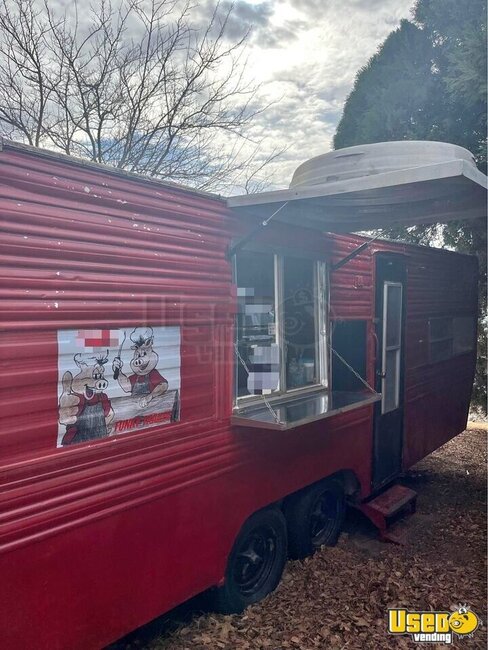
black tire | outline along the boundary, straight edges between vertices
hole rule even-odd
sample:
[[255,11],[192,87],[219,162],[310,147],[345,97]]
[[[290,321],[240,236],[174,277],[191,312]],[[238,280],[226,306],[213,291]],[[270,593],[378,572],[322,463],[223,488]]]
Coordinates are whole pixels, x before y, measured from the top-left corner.
[[276,588],[280,580],[287,557],[287,535],[286,522],[283,514],[279,509],[270,508],[258,512],[251,516],[243,526],[234,544],[228,560],[224,585],[214,591],[213,605],[217,611],[224,613],[240,613],[249,605],[262,599]]
[[301,559],[312,554],[323,545],[332,546],[336,544],[343,524],[346,508],[344,491],[340,481],[333,479],[326,479],[288,497],[284,507],[288,530],[288,539],[289,557],[293,559]]

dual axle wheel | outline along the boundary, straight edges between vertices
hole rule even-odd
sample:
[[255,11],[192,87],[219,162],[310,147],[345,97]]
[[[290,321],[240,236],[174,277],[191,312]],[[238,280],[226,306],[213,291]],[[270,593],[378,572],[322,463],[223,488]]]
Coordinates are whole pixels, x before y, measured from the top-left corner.
[[215,591],[215,605],[218,610],[225,613],[240,612],[249,605],[260,600],[276,588],[279,582],[288,556],[294,559],[302,558],[311,554],[322,545],[332,545],[336,543],[343,522],[345,510],[345,500],[341,483],[332,479],[326,479],[294,494],[285,501],[283,511],[276,507],[267,508],[254,514],[246,521],[235,542],[228,561],[224,585]]

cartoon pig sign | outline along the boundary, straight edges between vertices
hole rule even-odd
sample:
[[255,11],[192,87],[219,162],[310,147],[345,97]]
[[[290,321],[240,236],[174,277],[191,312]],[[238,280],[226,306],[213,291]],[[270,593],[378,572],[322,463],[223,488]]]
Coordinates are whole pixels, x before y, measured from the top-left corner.
[[80,371],[73,377],[71,371],[66,371],[62,378],[62,393],[59,400],[59,422],[67,428],[61,442],[62,446],[70,445],[106,437],[111,433],[111,425],[114,415],[110,400],[104,391],[109,387],[104,375],[105,370],[104,366],[108,361],[108,349],[106,355],[80,354],[74,355],[74,361]]
[[153,398],[163,395],[168,389],[168,382],[159,372],[156,367],[160,358],[153,347],[154,339],[152,327],[146,328],[135,328],[130,335],[132,343],[133,357],[129,364],[133,374],[126,375],[122,370],[124,364],[120,357],[115,358],[112,365],[114,375],[123,391],[137,397],[140,408],[145,408]]

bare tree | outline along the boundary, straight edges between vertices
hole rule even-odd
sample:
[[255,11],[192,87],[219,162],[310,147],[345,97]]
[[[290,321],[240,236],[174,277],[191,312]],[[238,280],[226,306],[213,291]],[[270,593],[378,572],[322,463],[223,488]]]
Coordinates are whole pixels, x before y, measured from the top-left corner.
[[[263,161],[246,139],[246,126],[264,109],[257,102],[257,88],[244,81],[244,46],[247,35],[230,45],[226,38],[226,28],[232,8],[222,11],[218,3],[203,27],[190,22],[191,4],[178,0],[120,0],[116,3],[104,0],[80,14],[81,8],[73,3],[63,15],[43,0],[0,0],[0,133],[8,137],[154,177],[185,182],[201,188],[221,189],[237,176],[243,177],[252,164],[263,169]],[[258,172],[251,170],[253,180]]]

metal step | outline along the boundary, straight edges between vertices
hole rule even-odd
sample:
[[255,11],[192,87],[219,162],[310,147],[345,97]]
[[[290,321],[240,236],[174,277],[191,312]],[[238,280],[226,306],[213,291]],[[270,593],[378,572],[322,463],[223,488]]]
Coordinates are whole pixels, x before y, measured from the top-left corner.
[[379,536],[381,541],[392,543],[398,545],[404,546],[407,544],[408,538],[409,529],[407,523],[402,520],[397,522],[389,527],[385,530],[380,532]]
[[398,522],[399,519],[415,512],[416,506],[417,493],[409,488],[398,484],[395,484],[373,498],[369,501],[359,504],[358,508],[366,515],[379,530],[380,539],[399,544],[404,544],[406,539],[406,527],[403,522]]

